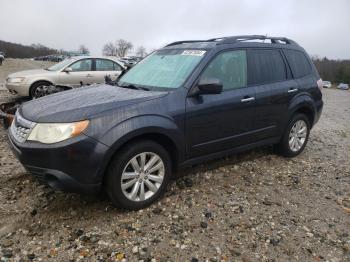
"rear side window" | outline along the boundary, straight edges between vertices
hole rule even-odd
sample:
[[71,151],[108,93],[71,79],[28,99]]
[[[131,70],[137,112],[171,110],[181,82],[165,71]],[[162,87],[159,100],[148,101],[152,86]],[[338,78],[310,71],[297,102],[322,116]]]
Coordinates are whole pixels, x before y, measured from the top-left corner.
[[224,90],[234,89],[244,87],[247,85],[247,71],[246,52],[242,50],[238,50],[236,51],[229,51],[221,53],[213,59],[203,73],[201,78],[216,78],[222,81]]
[[307,75],[311,73],[312,69],[310,64],[304,53],[299,51],[293,50],[284,50],[285,53],[292,70],[294,78],[299,78]]
[[104,59],[96,59],[96,71],[121,71],[121,67],[117,64],[114,62],[110,60]]
[[279,50],[255,49],[257,50],[248,50],[248,85],[256,85],[276,82],[286,80],[287,78],[287,72],[285,64],[282,56]]

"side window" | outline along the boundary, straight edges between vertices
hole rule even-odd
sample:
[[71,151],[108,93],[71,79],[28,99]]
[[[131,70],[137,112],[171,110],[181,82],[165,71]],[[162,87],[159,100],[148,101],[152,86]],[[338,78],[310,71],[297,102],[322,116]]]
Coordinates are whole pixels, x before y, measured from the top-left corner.
[[[104,59],[96,59],[96,71],[120,71],[119,66],[114,62],[110,60]],[[115,67],[118,66],[119,68]]]
[[68,67],[72,68],[72,71],[75,72],[88,71],[92,71],[92,60],[90,59],[84,59],[76,62],[70,66]]
[[257,49],[253,50],[248,50],[248,85],[256,85],[276,82],[286,80],[287,78],[287,73],[286,66],[284,62],[283,58],[279,50],[273,49],[274,50],[262,49]]
[[306,57],[302,52],[294,50],[286,50],[284,51],[285,53],[292,70],[294,78],[299,78],[307,75],[311,73],[312,71],[311,65]]
[[215,57],[210,63],[203,73],[201,77],[214,78],[220,79],[223,84],[223,89],[226,90],[244,87],[247,85],[247,69],[246,52],[242,50],[238,50],[236,51],[228,51],[220,54]]
[[117,71],[122,71],[122,67],[118,64],[114,62],[113,61],[114,66],[114,70]]

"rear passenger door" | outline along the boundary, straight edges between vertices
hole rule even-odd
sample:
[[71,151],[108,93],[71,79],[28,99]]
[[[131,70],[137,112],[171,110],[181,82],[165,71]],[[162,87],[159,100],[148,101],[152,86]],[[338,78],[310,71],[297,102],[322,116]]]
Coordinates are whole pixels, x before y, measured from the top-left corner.
[[120,65],[113,61],[108,59],[95,59],[95,70],[94,75],[95,83],[104,83],[105,81],[105,76],[109,76],[112,80],[116,80],[119,75],[121,74],[122,68]]
[[307,92],[312,93],[318,90],[317,83],[318,79],[316,75],[312,73],[312,67],[309,61],[303,52],[297,50],[287,49],[285,50],[284,51],[285,55],[290,65],[294,79],[298,82],[300,91],[303,92]]
[[288,116],[288,106],[289,102],[298,91],[298,83],[292,79],[290,70],[280,49],[250,49],[247,51],[248,63],[248,86],[254,87],[256,95],[256,111],[254,123],[254,127],[256,135],[256,140],[261,140],[275,137],[279,135],[282,127]]

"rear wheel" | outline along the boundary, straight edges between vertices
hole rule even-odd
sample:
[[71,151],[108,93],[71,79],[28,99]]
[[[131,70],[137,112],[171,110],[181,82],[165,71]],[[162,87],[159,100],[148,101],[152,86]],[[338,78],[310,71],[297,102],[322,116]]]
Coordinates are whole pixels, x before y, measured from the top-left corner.
[[278,146],[278,151],[284,156],[289,157],[293,157],[299,155],[304,149],[307,143],[310,131],[310,124],[308,119],[306,115],[302,114],[295,114],[289,123]]
[[121,150],[114,158],[108,170],[105,185],[106,191],[114,205],[131,210],[135,210],[143,208],[149,205],[160,197],[164,193],[167,184],[171,175],[171,162],[168,152],[160,145],[152,141],[145,140],[141,140],[132,143]]

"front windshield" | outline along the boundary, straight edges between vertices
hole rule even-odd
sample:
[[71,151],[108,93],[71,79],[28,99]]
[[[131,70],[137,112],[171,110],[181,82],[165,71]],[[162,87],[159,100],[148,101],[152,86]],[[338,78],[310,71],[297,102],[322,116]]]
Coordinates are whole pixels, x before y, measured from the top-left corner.
[[72,59],[67,59],[65,60],[64,60],[48,68],[47,69],[47,70],[52,71],[58,71],[62,69],[66,66],[73,62],[74,61],[76,60]]
[[180,87],[185,81],[195,67],[203,57],[206,51],[201,50],[165,49],[157,51],[140,62],[132,68],[122,77],[118,83],[119,86],[125,86],[130,85],[141,86],[153,89],[172,89]]

